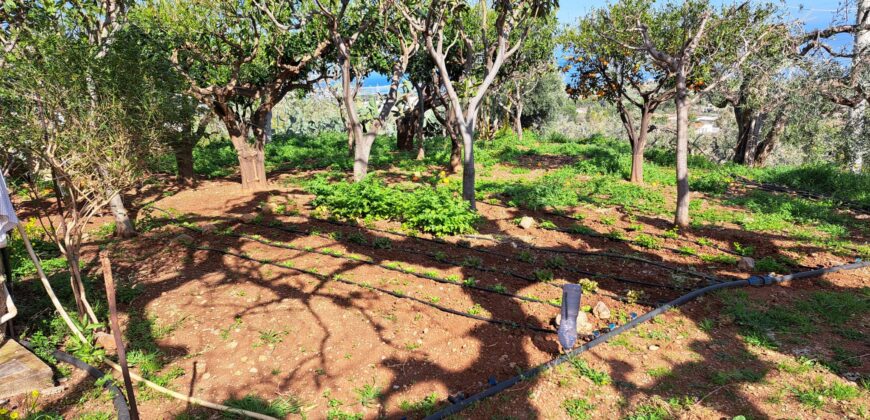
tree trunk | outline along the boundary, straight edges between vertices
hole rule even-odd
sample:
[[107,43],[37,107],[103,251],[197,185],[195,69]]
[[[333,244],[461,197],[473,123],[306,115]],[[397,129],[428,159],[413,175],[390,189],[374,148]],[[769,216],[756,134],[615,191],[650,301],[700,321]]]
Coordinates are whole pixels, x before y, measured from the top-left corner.
[[752,112],[743,106],[738,104],[734,109],[734,114],[737,127],[737,143],[734,150],[733,162],[739,164],[746,164],[748,160],[752,135],[755,132],[754,127],[756,119]]
[[781,111],[776,113],[776,115],[763,141],[759,143],[755,151],[754,157],[752,162],[753,166],[761,167],[764,166],[768,158],[778,142],[778,140],[785,128],[786,122],[785,112]]
[[426,108],[424,90],[422,87],[415,84],[418,96],[418,108],[417,117],[418,117],[416,133],[417,133],[418,147],[416,160],[421,161],[425,159],[425,137],[424,133],[425,125],[425,112]]
[[688,227],[690,222],[689,213],[690,193],[688,179],[688,167],[687,163],[688,153],[688,107],[685,70],[677,71],[676,84],[676,97],[675,95],[677,134],[676,157],[677,199],[677,205],[675,215],[675,225],[681,227]]
[[120,192],[113,196],[109,202],[110,209],[115,219],[115,236],[121,238],[130,238],[136,236],[137,233],[127,211]]
[[522,121],[523,105],[522,101],[518,98],[515,105],[514,110],[515,111],[514,118],[514,130],[516,134],[519,142],[523,140],[523,130]]
[[178,171],[177,182],[181,185],[190,187],[196,184],[196,178],[194,168],[193,150],[194,146],[190,143],[182,141],[174,145],[174,153]]
[[416,107],[397,120],[396,125],[397,148],[399,151],[412,152],[414,149],[414,140],[417,134],[418,124],[418,115],[419,111]]
[[643,169],[644,159],[644,154],[652,111],[647,107],[641,108],[641,117],[640,126],[631,145],[632,147],[632,164],[631,169],[630,182],[640,184],[644,183]]
[[459,124],[452,110],[447,107],[445,129],[451,140],[451,151],[448,169],[450,173],[457,173],[461,167],[462,153],[462,138],[458,128]]
[[[856,24],[859,28],[854,39],[852,66],[853,71],[866,70],[868,54],[868,50],[870,50],[870,30],[866,29],[866,25],[870,24],[870,0],[857,0],[857,9]],[[854,172],[859,173],[863,170],[864,164],[864,156],[868,147],[868,143],[866,129],[866,110],[869,103],[864,99],[850,111],[850,118],[853,129],[852,168]]]
[[257,145],[250,144],[243,136],[230,136],[235,147],[237,154],[240,166],[241,181],[243,190],[250,191],[262,190],[268,188],[268,181],[265,169],[265,157],[264,148]]
[[462,195],[464,200],[468,201],[469,205],[472,210],[476,210],[475,185],[475,170],[474,159],[473,136],[473,131],[472,122],[461,126],[460,130],[462,137],[464,153],[463,168],[463,184]]
[[448,166],[448,171],[451,173],[458,173],[461,167],[462,161],[462,144],[460,139],[453,135],[450,136],[451,144],[451,149],[450,158]]
[[353,173],[354,181],[358,182],[364,179],[367,174],[370,154],[375,138],[375,133],[365,133],[362,138],[356,141],[354,152],[354,158]]

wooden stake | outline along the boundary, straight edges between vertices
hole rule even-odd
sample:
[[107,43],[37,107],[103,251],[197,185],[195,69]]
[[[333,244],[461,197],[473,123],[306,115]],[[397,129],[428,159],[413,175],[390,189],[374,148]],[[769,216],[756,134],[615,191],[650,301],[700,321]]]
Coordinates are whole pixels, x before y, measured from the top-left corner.
[[126,359],[125,347],[122,339],[117,314],[114,283],[111,267],[111,264],[106,251],[101,251],[100,256],[110,314],[111,327],[117,349],[117,352],[125,385],[130,412],[132,420],[139,420],[139,416],[132,382]]

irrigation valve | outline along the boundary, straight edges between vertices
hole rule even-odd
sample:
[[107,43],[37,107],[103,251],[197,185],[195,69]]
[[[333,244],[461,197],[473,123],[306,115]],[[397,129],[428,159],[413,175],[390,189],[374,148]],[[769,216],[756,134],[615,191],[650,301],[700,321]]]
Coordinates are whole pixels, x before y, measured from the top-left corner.
[[558,332],[558,338],[563,350],[567,351],[573,348],[577,339],[577,320],[580,309],[580,305],[582,292],[582,287],[578,284],[564,284],[563,289],[561,311],[561,317]]

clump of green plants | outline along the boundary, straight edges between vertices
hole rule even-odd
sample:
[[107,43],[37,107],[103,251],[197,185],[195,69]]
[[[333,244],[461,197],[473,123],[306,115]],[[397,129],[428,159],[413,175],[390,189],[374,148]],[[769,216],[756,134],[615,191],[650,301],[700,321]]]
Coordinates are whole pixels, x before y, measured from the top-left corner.
[[391,249],[392,247],[392,242],[390,239],[383,237],[376,237],[372,242],[372,246],[377,249]]
[[569,418],[573,420],[587,420],[592,418],[592,414],[591,412],[596,407],[583,398],[570,398],[563,401],[562,406]]
[[361,387],[354,390],[358,397],[358,400],[362,406],[366,407],[370,406],[381,397],[381,389],[374,384],[366,384]]
[[311,204],[316,208],[326,208],[332,216],[344,219],[390,220],[401,221],[406,227],[437,235],[447,235],[474,232],[474,225],[479,219],[478,214],[470,209],[467,203],[447,186],[431,187],[418,187],[410,191],[386,185],[374,176],[370,176],[359,182],[330,182],[321,178],[308,184],[308,189],[317,196]]
[[582,290],[584,294],[591,294],[595,293],[598,289],[598,283],[594,281],[587,278],[582,278],[578,282],[581,286]]
[[769,256],[756,260],[755,269],[756,271],[768,273],[771,272],[780,273],[784,273],[788,272],[788,268],[774,257]]
[[438,395],[433,392],[422,399],[415,402],[404,400],[399,404],[399,408],[404,412],[412,412],[426,416],[433,414],[436,410],[438,402]]
[[714,255],[706,254],[701,254],[700,257],[705,262],[721,264],[726,265],[733,265],[737,263],[738,259],[734,256],[726,254],[718,254]]
[[564,257],[558,255],[553,257],[546,260],[545,262],[545,266],[552,269],[560,269],[565,267],[567,263]]
[[533,273],[535,278],[539,281],[544,282],[548,282],[554,280],[554,275],[551,270],[543,269],[536,269]]
[[640,234],[633,240],[636,244],[642,247],[650,249],[657,249],[661,248],[661,241],[657,238],[651,235],[645,234]]
[[[294,396],[282,397],[269,401],[255,395],[250,394],[238,399],[235,398],[227,400],[224,404],[231,407],[259,413],[278,418],[284,418],[291,414],[302,414],[303,410],[303,404],[301,400]],[[244,416],[226,412],[224,414],[225,418],[240,419]]]
[[587,362],[583,359],[578,357],[572,357],[569,362],[577,374],[587,378],[597,385],[607,385],[612,382],[611,378],[607,372],[597,370],[589,366]]

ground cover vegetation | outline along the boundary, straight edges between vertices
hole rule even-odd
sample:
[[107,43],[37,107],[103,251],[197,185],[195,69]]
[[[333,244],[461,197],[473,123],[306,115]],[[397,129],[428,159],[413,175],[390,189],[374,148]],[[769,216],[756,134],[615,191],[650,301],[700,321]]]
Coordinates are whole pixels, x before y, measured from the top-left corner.
[[[845,0],[829,25],[810,30],[778,3],[622,0],[595,7],[573,22],[558,22],[556,1],[167,1],[130,2],[111,0],[24,2],[13,0],[0,5],[0,137],[2,168],[24,228],[74,329],[56,312],[18,233],[9,236],[10,289],[20,310],[8,336],[27,340],[63,383],[60,394],[31,393],[0,404],[0,418],[113,418],[106,380],[93,381],[52,355],[57,348],[105,370],[118,356],[106,342],[109,312],[98,256],[102,251],[113,260],[127,363],[136,374],[158,386],[267,416],[342,419],[430,415],[459,392],[471,394],[558,355],[555,325],[563,284],[582,285],[583,339],[614,328],[688,291],[715,282],[773,273],[782,274],[870,258],[870,176],[866,162],[868,0]],[[870,369],[867,354],[870,273],[865,269],[783,287],[718,292],[646,324],[462,413],[474,418],[678,418],[869,417]],[[171,399],[140,382],[134,389],[143,417],[212,418],[211,410]]]

